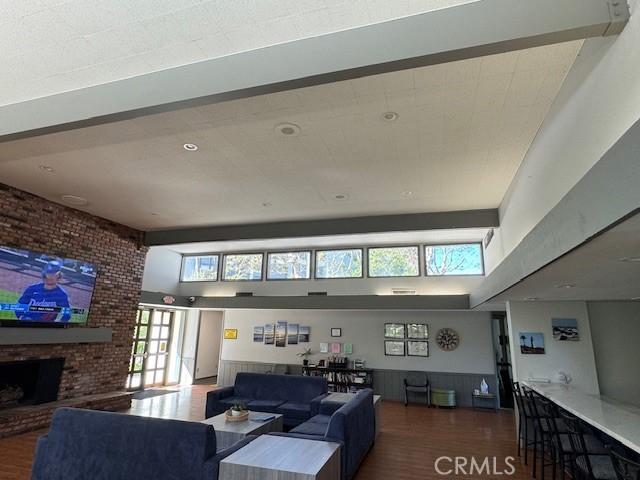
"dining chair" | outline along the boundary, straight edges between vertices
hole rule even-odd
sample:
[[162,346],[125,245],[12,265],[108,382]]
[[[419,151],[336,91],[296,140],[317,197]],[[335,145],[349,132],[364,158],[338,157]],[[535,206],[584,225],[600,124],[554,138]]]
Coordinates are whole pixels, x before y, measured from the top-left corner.
[[610,457],[617,475],[618,480],[640,480],[640,460],[633,460],[628,457],[632,456],[628,454],[620,447],[610,447],[609,448]]
[[425,394],[427,407],[431,405],[431,388],[426,373],[420,372],[407,372],[407,373],[403,381],[404,387],[405,407],[409,402],[409,392],[420,394]]

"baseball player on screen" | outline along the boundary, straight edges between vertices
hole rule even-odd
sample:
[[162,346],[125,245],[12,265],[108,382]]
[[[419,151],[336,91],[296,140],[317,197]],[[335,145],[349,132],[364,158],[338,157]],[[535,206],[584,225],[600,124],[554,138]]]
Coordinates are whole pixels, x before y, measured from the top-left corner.
[[28,307],[69,307],[69,300],[67,292],[58,284],[62,277],[62,264],[58,261],[50,261],[44,267],[42,271],[42,277],[43,281],[27,287],[18,301],[19,304],[27,306],[26,310],[17,314],[19,320],[53,322],[68,322],[70,318],[70,313],[65,313],[58,319],[59,313],[53,312],[35,312],[28,311]]

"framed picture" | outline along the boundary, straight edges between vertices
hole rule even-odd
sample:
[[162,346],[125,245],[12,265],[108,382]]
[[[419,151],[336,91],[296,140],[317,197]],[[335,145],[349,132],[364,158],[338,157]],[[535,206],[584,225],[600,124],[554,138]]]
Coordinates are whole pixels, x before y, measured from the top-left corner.
[[227,340],[233,340],[237,339],[238,330],[236,329],[224,329],[224,339]]
[[573,318],[552,318],[552,331],[554,340],[563,341],[579,341],[579,334],[577,322],[577,319]]
[[343,353],[346,354],[353,354],[353,344],[351,343],[344,343],[343,346]]
[[384,342],[385,346],[385,356],[405,356],[405,341],[391,341],[387,340]]
[[423,340],[427,340],[429,338],[428,325],[424,324],[411,323],[407,325],[407,339]]
[[276,325],[275,336],[275,347],[285,347],[286,343],[287,322],[282,321],[278,321]]
[[329,351],[329,344],[324,342],[321,342],[319,345],[319,349],[320,353],[328,353]]
[[299,324],[289,323],[287,327],[287,343],[290,345],[297,345],[298,343],[299,328]]
[[405,339],[405,325],[397,323],[385,323],[385,335],[384,333],[385,338],[398,339]]
[[408,356],[412,356],[427,357],[429,356],[429,348],[428,341],[423,341],[409,340],[407,343],[407,348]]
[[331,328],[331,337],[340,337],[342,336],[342,332],[341,328]]
[[341,352],[341,343],[331,343],[330,346],[330,352],[333,354],[340,354]]
[[544,336],[543,333],[535,332],[519,332],[520,350],[522,354],[545,354]]
[[264,327],[264,344],[267,345],[273,345],[274,343],[274,336],[275,328],[274,324],[266,324]]
[[264,327],[262,326],[258,326],[254,327],[253,337],[253,341],[262,343],[264,340]]
[[308,326],[300,326],[299,329],[299,335],[298,342],[301,343],[308,343],[310,340],[310,327]]

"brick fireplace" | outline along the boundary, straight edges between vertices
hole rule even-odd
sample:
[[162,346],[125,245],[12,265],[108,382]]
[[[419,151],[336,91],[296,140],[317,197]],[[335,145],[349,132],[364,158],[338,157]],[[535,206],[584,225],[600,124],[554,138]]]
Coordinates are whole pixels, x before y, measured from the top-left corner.
[[[122,409],[130,405],[130,395],[122,394],[126,379],[136,312],[139,298],[146,253],[142,232],[49,201],[0,183],[0,244],[77,259],[95,264],[99,268],[87,327],[105,327],[112,330],[112,341],[102,343],[81,343],[0,345],[0,363],[64,358],[56,402],[46,402],[39,405],[25,405],[0,410],[0,437],[41,427],[47,424],[54,408],[59,405],[86,406],[93,408]],[[30,329],[24,329],[27,336]]]

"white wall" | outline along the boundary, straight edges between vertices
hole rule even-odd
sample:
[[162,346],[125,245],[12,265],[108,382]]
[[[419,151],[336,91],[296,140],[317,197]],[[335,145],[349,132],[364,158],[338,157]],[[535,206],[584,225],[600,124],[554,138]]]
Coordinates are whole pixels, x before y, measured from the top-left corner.
[[637,373],[640,360],[640,302],[588,302],[588,309],[601,394],[623,402],[634,404],[640,406],[640,377]]
[[198,379],[216,376],[218,372],[221,344],[223,321],[223,311],[208,311],[202,310],[200,315],[197,356],[196,363],[195,378]]
[[191,309],[186,311],[183,337],[181,366],[180,383],[190,385],[195,378],[195,367],[197,344],[198,336],[200,311],[196,309]]
[[165,247],[151,247],[148,252],[146,258],[142,286],[142,290],[146,291],[168,293],[177,295],[179,291],[179,279],[182,257],[181,255]]
[[391,288],[409,288],[416,289],[417,293],[423,295],[466,294],[482,282],[484,277],[473,277],[442,277],[388,278],[339,279],[327,280],[273,281],[239,282],[203,282],[181,283],[179,289],[179,294],[185,296],[233,296],[238,292],[252,292],[258,296],[282,296],[286,295],[299,296],[306,296],[309,291],[325,291],[330,295],[391,295]]
[[640,116],[640,18],[640,0],[631,0],[632,17],[621,35],[613,37],[587,39],[557,98],[553,107],[533,142],[500,207],[501,227],[497,234],[502,240],[490,246],[491,254],[508,255],[524,237],[561,199],[585,174]]
[[[507,302],[507,313],[511,344],[512,365],[514,380],[526,380],[531,378],[548,379],[556,383],[559,370],[572,375],[572,385],[587,393],[598,394],[599,388],[586,302]],[[551,318],[577,318],[580,341],[558,341],[553,339],[551,322]],[[520,353],[520,332],[543,332],[546,353],[541,355]]]
[[[310,358],[313,363],[329,354],[318,354],[320,342],[353,343],[353,354],[350,359],[365,359],[367,367],[381,369],[414,370],[490,374],[495,372],[494,354],[492,345],[490,316],[489,312],[433,311],[347,311],[303,310],[226,310],[225,315],[225,328],[238,328],[238,340],[223,340],[222,360],[293,364],[301,363],[301,359],[295,355],[308,345],[315,354]],[[430,357],[388,357],[384,355],[384,324],[388,322],[413,323],[427,323],[430,328]],[[253,326],[259,326],[278,321],[285,321],[311,327],[311,342],[282,348],[252,342]],[[444,352],[437,347],[433,338],[437,330],[443,327],[455,328],[461,336],[460,346],[452,352]],[[330,335],[330,327],[342,327],[342,337],[333,339]]]

